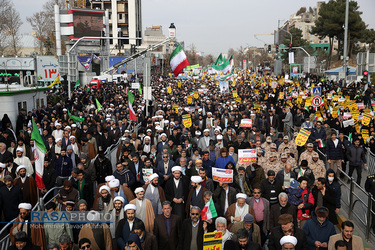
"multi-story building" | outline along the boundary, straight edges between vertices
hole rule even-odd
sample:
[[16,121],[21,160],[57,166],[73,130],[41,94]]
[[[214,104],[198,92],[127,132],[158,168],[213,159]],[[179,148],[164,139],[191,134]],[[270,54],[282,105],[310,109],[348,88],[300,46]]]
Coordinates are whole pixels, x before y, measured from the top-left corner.
[[[319,12],[321,5],[325,2],[318,2],[316,7],[311,8],[303,10],[301,9],[296,13],[291,15],[289,19],[279,28],[279,32],[275,32],[276,36],[278,35],[278,37],[275,37],[275,42],[281,44],[285,39],[288,33],[291,28],[299,28],[302,32],[302,38],[306,40],[314,47],[320,47],[327,50],[329,49],[329,38],[327,37],[321,39],[317,36],[310,33],[312,28],[315,24],[315,22],[319,16]],[[333,42],[333,48],[337,49],[338,45],[338,41],[335,39]]]
[[[142,17],[141,0],[91,0],[91,9],[109,10],[109,30],[110,36],[115,38],[120,36],[125,37],[130,39],[124,41],[124,48],[130,48],[130,44],[134,44],[139,47],[142,43]],[[111,46],[112,48],[118,43],[113,42]]]

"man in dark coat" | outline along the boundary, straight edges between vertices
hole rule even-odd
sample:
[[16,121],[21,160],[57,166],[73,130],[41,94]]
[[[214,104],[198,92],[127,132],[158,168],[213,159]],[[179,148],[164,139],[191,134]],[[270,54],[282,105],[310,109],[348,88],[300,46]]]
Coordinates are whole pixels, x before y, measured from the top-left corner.
[[226,241],[224,245],[224,249],[241,250],[260,250],[262,249],[260,245],[257,243],[250,241],[249,240],[249,235],[248,231],[244,228],[242,228],[238,230],[236,236],[237,236],[237,240],[236,241],[230,240]]
[[338,223],[338,222],[335,210],[336,210],[336,192],[332,189],[328,187],[327,186],[327,182],[325,178],[319,177],[316,186],[314,186],[311,192],[312,192],[315,201],[314,208],[323,206],[327,208],[329,212],[328,219],[335,225],[339,224]]
[[98,184],[105,183],[105,177],[111,175],[112,175],[112,166],[111,161],[107,158],[105,157],[104,152],[100,152],[97,158],[94,162],[94,166],[97,174],[97,182]]
[[182,170],[180,166],[176,166],[172,168],[172,172],[173,178],[169,179],[167,182],[164,190],[167,201],[171,201],[172,207],[172,213],[177,215],[181,218],[185,218],[185,206],[187,199],[189,191],[189,187],[190,183],[188,177],[187,177],[182,174]]
[[84,199],[87,203],[87,205],[90,209],[91,208],[93,201],[93,186],[90,178],[85,177],[85,174],[83,170],[79,169],[77,173],[77,179],[72,185],[77,191],[78,189],[80,199]]
[[295,206],[288,203],[288,196],[285,192],[281,192],[278,197],[278,203],[271,206],[270,213],[270,221],[269,228],[271,229],[277,226],[279,226],[278,221],[280,215],[285,214],[289,214],[293,216],[293,224],[297,226],[297,210]]
[[200,213],[201,209],[199,207],[193,206],[190,210],[190,218],[184,220],[183,224],[182,225],[182,230],[179,241],[179,245],[178,249],[185,250],[195,249],[199,250],[203,249],[203,237],[204,231],[203,226],[203,222],[200,218]]
[[158,240],[158,249],[165,250],[175,250],[178,245],[178,238],[181,234],[181,220],[179,216],[171,214],[172,209],[171,204],[168,200],[162,203],[162,210],[163,214],[159,215],[155,218],[154,229],[154,234]]
[[137,220],[139,221],[135,221],[133,225],[133,230],[135,234],[137,234],[140,240],[142,248],[146,250],[147,249],[157,250],[158,244],[156,237],[152,233],[148,232],[145,231],[145,226],[142,220]]
[[9,175],[4,177],[4,183],[5,185],[0,188],[0,214],[2,210],[4,214],[4,221],[10,222],[12,220],[18,216],[18,205],[23,202],[23,198],[22,191],[21,187],[13,185],[13,178]]
[[117,243],[119,249],[125,249],[129,236],[133,230],[134,224],[136,221],[140,221],[141,220],[136,217],[136,206],[132,204],[127,204],[124,209],[126,217],[122,219],[118,222],[118,224],[115,235],[116,235]]
[[276,178],[276,173],[272,170],[268,170],[267,174],[268,178],[262,181],[261,185],[261,189],[262,197],[266,198],[270,203],[270,205],[276,204],[277,202],[278,196],[282,190],[282,183],[277,179]]
[[[215,204],[218,206],[217,209],[218,216],[224,216],[225,213],[227,209],[230,205],[236,202],[236,196],[237,192],[234,188],[230,186],[226,183],[219,182],[218,186],[215,190],[213,196]],[[225,206],[226,202],[226,198],[227,200],[228,207],[227,207]]]
[[66,155],[66,149],[64,148],[62,148],[60,154],[60,156],[57,161],[56,168],[56,172],[57,176],[62,177],[69,177],[73,168],[73,166],[71,158]]
[[283,214],[279,216],[278,222],[279,226],[273,228],[269,237],[269,241],[268,246],[269,250],[278,250],[283,248],[280,244],[280,240],[283,236],[287,235],[291,235],[297,238],[297,244],[294,249],[297,250],[306,250],[308,249],[308,245],[305,233],[304,231],[293,224],[293,219],[292,215],[288,214]]

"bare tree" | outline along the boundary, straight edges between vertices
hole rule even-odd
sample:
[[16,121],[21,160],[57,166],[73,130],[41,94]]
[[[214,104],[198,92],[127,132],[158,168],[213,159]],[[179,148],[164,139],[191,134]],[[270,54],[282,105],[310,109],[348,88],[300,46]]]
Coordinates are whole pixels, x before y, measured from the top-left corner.
[[8,42],[8,46],[11,48],[10,53],[10,54],[14,56],[18,55],[20,48],[20,38],[21,40],[20,27],[21,27],[23,23],[20,17],[19,13],[15,8],[13,4],[10,4],[7,9],[6,12],[6,18],[4,26],[5,33],[7,37]]
[[7,21],[7,11],[9,7],[11,4],[9,0],[0,0],[0,55],[4,55],[5,50],[7,46],[7,37],[5,27],[5,25]]
[[43,44],[46,40],[48,38],[49,34],[50,31],[48,27],[51,20],[50,19],[44,11],[34,13],[31,17],[26,17],[27,22],[31,25],[33,30],[35,33],[38,40],[38,41],[39,48],[41,56],[43,53]]

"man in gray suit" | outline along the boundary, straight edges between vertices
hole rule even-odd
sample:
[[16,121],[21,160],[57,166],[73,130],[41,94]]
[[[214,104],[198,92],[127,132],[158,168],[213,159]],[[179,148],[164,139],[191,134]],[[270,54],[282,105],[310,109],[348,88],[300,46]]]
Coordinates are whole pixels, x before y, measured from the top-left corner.
[[286,115],[284,119],[281,121],[283,121],[286,135],[288,135],[290,140],[294,139],[293,138],[293,133],[292,129],[293,125],[293,116],[291,112],[289,107],[285,107],[283,112],[287,114]]

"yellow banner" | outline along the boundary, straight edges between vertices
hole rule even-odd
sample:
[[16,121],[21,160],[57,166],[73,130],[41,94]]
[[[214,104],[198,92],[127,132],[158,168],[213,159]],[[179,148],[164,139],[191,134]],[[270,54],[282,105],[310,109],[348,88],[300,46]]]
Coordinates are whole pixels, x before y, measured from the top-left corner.
[[198,91],[194,91],[194,98],[197,99],[199,98],[199,94]]
[[181,82],[178,82],[177,84],[180,89],[181,87]]
[[219,232],[205,233],[203,237],[203,250],[222,250],[222,233],[220,230]]
[[241,103],[241,99],[242,98],[238,97],[236,98],[236,102]]
[[172,89],[169,85],[169,87],[167,87],[167,91],[170,95],[172,93]]
[[192,125],[191,115],[190,114],[186,114],[182,116],[183,125],[187,128],[190,128]]
[[305,145],[305,144],[307,141],[311,133],[311,132],[307,130],[302,128],[295,139],[295,144],[296,142],[297,146],[301,146]]
[[239,95],[238,94],[236,90],[232,92],[234,98],[235,98]]
[[371,120],[371,115],[367,113],[366,112],[363,116],[362,120],[362,124],[365,126],[368,126]]
[[192,104],[192,97],[188,96],[190,97],[187,97],[187,104]]
[[279,99],[284,99],[284,92],[280,92],[279,95]]

